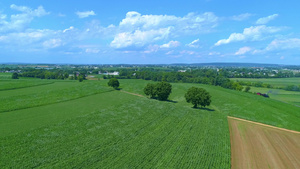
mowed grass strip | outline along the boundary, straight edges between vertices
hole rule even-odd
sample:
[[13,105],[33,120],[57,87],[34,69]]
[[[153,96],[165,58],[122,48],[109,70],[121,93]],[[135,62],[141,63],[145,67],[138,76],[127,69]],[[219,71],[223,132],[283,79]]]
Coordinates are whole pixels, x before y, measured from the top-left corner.
[[[228,126],[226,115],[215,111],[200,110],[189,107],[183,107],[178,104],[169,102],[163,102],[131,95],[117,91],[101,94],[106,101],[103,106],[99,106],[100,109],[93,111],[89,110],[82,116],[54,124],[8,136],[1,138],[0,168],[10,167],[23,168],[31,168],[35,167],[46,168],[230,168],[230,144]],[[88,107],[95,106],[96,99],[95,102],[91,103],[83,101],[77,106]],[[104,106],[111,103],[111,106]]]
[[101,86],[97,84],[97,81],[85,81],[81,83],[77,82],[79,81],[70,82],[59,81],[52,84],[19,89],[3,91],[0,91],[0,113],[39,106],[61,102],[79,98],[95,94],[105,92],[113,90],[106,86]]

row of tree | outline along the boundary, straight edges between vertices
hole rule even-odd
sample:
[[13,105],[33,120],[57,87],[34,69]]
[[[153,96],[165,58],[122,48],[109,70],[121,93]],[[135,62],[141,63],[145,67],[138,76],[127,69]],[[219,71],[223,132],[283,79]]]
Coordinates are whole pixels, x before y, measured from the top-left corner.
[[[198,70],[194,70],[187,72],[174,72],[152,71],[142,71],[124,70],[120,71],[120,75],[115,78],[122,79],[140,79],[156,81],[174,82],[189,83],[196,83],[212,85],[241,91],[242,89],[243,91],[243,86],[238,82],[231,81],[230,79],[226,77],[226,73],[222,71],[217,72],[219,71],[212,69],[196,69]],[[112,78],[112,76],[104,76],[104,78]]]
[[[197,108],[199,104],[201,107],[205,107],[210,105],[211,101],[211,95],[204,89],[202,88],[192,87],[188,89],[188,90],[184,97],[188,103],[192,103],[194,106],[194,108]],[[172,91],[172,86],[170,83],[166,82],[159,82],[155,84],[153,83],[149,83],[145,86],[144,91],[145,94],[151,98],[158,98],[158,100],[167,100]]]
[[[144,88],[144,93],[151,98],[156,98],[159,100],[164,101],[168,100],[168,98],[172,91],[172,86],[170,83],[166,82],[162,81],[164,82],[152,83],[148,83]],[[201,107],[205,107],[210,105],[211,101],[211,96],[204,88],[190,87],[184,97],[188,103],[192,103],[194,108],[197,108],[199,104]],[[119,81],[115,78],[109,79],[108,86],[114,87],[113,88],[117,90],[120,84]]]

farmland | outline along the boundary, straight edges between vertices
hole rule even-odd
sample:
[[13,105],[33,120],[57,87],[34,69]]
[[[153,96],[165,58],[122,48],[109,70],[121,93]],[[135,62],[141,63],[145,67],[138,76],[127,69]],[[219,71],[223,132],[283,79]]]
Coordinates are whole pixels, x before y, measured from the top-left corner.
[[286,131],[260,124],[256,124],[246,121],[238,119],[233,118],[229,118],[229,126],[231,135],[232,145],[232,169],[249,168],[258,168],[256,169],[265,168],[300,168],[300,155],[299,151],[300,147],[300,132]]
[[[3,88],[0,97],[1,102],[0,125],[0,168],[31,168],[35,167],[46,168],[100,168],[230,168],[231,160],[230,138],[227,117],[229,115],[293,130],[300,131],[299,116],[300,108],[292,105],[258,96],[251,93],[241,92],[208,85],[184,83],[172,83],[173,89],[168,101],[159,101],[147,98],[143,92],[144,85],[153,81],[120,79],[120,91],[107,87],[108,80],[90,80],[81,82],[64,80],[49,80],[21,79],[16,80],[3,79],[0,86],[8,81],[18,87],[12,88]],[[207,109],[193,109],[191,104],[185,102],[184,93],[192,86],[205,88],[212,96],[212,103]],[[27,86],[20,89],[19,83],[23,83]],[[141,96],[129,94],[133,93]]]
[[231,80],[237,81],[252,82],[261,82],[272,85],[273,87],[282,88],[283,88],[289,85],[299,85],[300,83],[300,78],[267,78],[269,79],[260,78],[256,79],[252,78],[232,78]]
[[[86,81],[82,83],[76,82],[80,85],[89,85],[90,89],[107,88],[102,92],[62,102],[44,102],[50,104],[42,105],[31,105],[31,107],[0,113],[1,136],[0,168],[10,167],[24,168],[41,167],[46,168],[53,167],[58,168],[67,167],[121,168],[173,168],[178,167],[193,168],[197,167],[230,168],[230,145],[228,125],[225,115],[220,112],[194,109],[189,106],[183,108],[178,104],[170,102],[162,102],[117,91],[113,91],[104,85],[106,81],[101,84],[97,81]],[[59,91],[65,86],[73,86],[71,82],[56,81],[53,85],[63,85],[52,89]],[[17,97],[17,90],[32,90],[30,87],[21,89],[9,90],[13,96]],[[44,95],[45,100],[57,97],[52,95]],[[38,88],[43,86],[34,86],[33,88]],[[31,92],[27,92],[28,97]]]

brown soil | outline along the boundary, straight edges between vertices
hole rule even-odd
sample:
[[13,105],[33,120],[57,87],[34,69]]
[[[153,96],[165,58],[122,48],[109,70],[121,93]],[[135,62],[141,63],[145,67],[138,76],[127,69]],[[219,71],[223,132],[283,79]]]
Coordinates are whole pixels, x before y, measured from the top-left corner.
[[280,129],[259,123],[251,122],[234,118],[228,117],[229,126],[231,139],[231,169],[244,169],[249,168],[266,169],[270,168],[274,169],[278,168],[282,169],[293,168],[300,168],[300,136],[299,132],[295,131],[293,132]]

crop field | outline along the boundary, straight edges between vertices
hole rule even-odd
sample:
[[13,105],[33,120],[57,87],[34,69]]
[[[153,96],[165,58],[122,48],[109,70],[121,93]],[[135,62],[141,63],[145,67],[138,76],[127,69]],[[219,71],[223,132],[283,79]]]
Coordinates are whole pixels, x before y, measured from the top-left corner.
[[289,85],[300,85],[300,78],[271,78],[265,79],[261,78],[257,79],[251,78],[232,78],[230,79],[235,81],[252,82],[263,82],[263,83],[272,85],[274,87],[278,87],[283,88]]
[[[40,80],[41,85],[36,85],[38,80],[24,79],[19,79],[11,81],[32,84],[24,88],[19,88],[0,91],[0,139],[0,168],[93,168],[231,168],[230,136],[227,117],[228,115],[260,122],[293,130],[300,131],[299,116],[300,108],[293,105],[262,97],[249,93],[235,91],[213,86],[183,83],[172,83],[173,89],[168,102],[148,98],[144,95],[143,90],[147,83],[155,83],[151,81],[120,79],[120,91],[107,87],[108,80],[71,81],[57,80],[47,81]],[[186,103],[184,95],[188,88],[193,86],[204,88],[212,94],[212,104],[204,109],[194,109],[191,104]]]
[[230,130],[231,137],[232,169],[238,169],[242,168],[245,169],[249,168],[253,169],[270,168],[300,168],[300,132],[285,131],[267,126],[239,120],[239,119],[228,118]]
[[[85,81],[81,83],[76,81],[78,85],[84,86],[88,83],[92,89],[107,88],[102,92],[66,101],[29,107],[13,111],[0,112],[0,142],[1,146],[0,157],[0,168],[31,168],[35,167],[50,168],[80,167],[99,168],[210,168],[230,168],[230,143],[228,125],[225,114],[215,111],[192,109],[190,105],[182,108],[179,104],[171,102],[161,102],[142,97],[132,95],[118,91],[114,91],[96,81]],[[63,85],[72,87],[72,82],[59,81],[52,84],[19,89],[24,94],[28,90],[28,96],[36,88],[45,87],[42,91],[51,88],[61,91]],[[16,90],[8,90],[17,98],[19,92],[13,93]],[[50,85],[62,85],[60,90],[57,86],[45,88]],[[46,94],[45,98],[54,96]]]
[[9,79],[13,78],[12,77],[12,73],[0,73],[0,80]]
[[256,93],[258,92],[263,93],[267,93],[270,97],[270,99],[272,99],[288,103],[298,106],[300,106],[300,92],[294,91],[288,91],[280,89],[272,89],[256,87],[251,87],[250,92]]
[[[112,90],[112,89],[106,87],[98,86],[93,83],[89,81],[84,81],[86,82],[81,84],[76,81],[56,81],[58,82],[47,83],[43,85],[36,86],[36,82],[31,84],[35,87],[20,88],[15,90],[6,90],[0,91],[0,112],[4,112],[22,109],[33,107],[66,101],[99,93]],[[2,84],[6,82],[1,82]],[[20,82],[23,83],[23,81]]]

